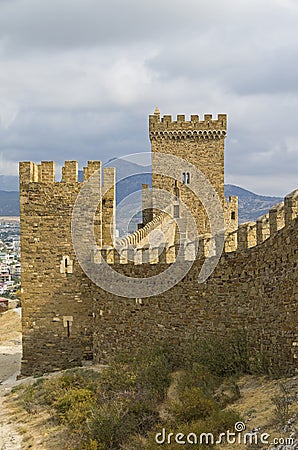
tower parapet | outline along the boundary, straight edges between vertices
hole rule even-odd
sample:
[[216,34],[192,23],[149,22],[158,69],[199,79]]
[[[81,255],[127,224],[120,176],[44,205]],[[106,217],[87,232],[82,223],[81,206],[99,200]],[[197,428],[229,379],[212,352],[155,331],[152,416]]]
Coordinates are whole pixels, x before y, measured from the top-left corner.
[[205,114],[203,120],[200,120],[199,115],[191,115],[191,119],[189,121],[185,120],[185,115],[177,115],[177,119],[173,121],[171,115],[164,115],[161,119],[159,112],[149,116],[149,131],[151,140],[161,136],[172,139],[183,139],[187,137],[202,139],[217,139],[226,137],[227,123],[227,114],[218,114],[217,119],[213,118],[212,114]]

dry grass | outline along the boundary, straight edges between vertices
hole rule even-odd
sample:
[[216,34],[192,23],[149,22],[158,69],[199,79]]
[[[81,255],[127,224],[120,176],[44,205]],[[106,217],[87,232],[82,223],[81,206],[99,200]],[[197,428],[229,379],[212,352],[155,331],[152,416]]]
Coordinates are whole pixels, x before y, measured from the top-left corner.
[[40,408],[37,414],[28,414],[21,406],[20,400],[16,393],[11,393],[5,401],[5,408],[9,412],[20,435],[22,435],[22,450],[33,450],[37,449],[52,450],[63,449],[62,443],[65,439],[65,428],[56,426],[53,422],[48,410]]
[[21,320],[18,314],[12,310],[7,311],[7,312],[0,314],[0,344],[3,344],[9,341],[16,340],[20,340],[21,334]]
[[[275,406],[271,399],[276,396],[282,395],[280,388],[281,383],[287,386],[293,398],[296,396],[298,389],[298,377],[275,380],[269,380],[265,377],[261,377],[245,376],[240,379],[239,384],[241,394],[241,398],[231,406],[240,413],[246,424],[246,431],[250,431],[255,428],[260,428],[260,433],[269,433],[272,439],[281,437],[285,438],[290,436],[290,432],[283,434],[281,431],[281,425],[277,420],[275,414]],[[290,407],[290,413],[291,417],[296,417],[296,433],[298,430],[298,397]],[[233,445],[223,445],[222,448],[226,450],[235,450],[235,444]],[[237,449],[241,450],[245,450],[247,446],[237,444]]]

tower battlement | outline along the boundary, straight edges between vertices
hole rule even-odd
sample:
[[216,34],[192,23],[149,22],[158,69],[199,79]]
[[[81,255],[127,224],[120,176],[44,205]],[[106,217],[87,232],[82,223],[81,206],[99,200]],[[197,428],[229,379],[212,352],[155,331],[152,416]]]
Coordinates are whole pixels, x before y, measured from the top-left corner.
[[[51,184],[56,182],[56,166],[54,161],[43,161],[39,164],[29,161],[19,162],[19,174],[20,184],[27,184],[32,182],[36,183]],[[67,160],[62,168],[62,176],[61,183],[78,183],[78,162],[74,160]],[[101,161],[94,160],[90,160],[85,168],[83,168],[84,176],[84,182],[97,170],[101,169],[102,165]]]
[[218,114],[217,119],[213,118],[212,114],[205,114],[203,120],[200,120],[199,115],[191,115],[189,121],[185,119],[185,115],[177,115],[176,120],[173,120],[171,115],[165,115],[161,117],[158,109],[156,109],[154,114],[149,116],[149,134],[151,140],[158,137],[177,138],[199,138],[204,139],[211,138],[216,139],[225,137],[227,128],[227,114]]

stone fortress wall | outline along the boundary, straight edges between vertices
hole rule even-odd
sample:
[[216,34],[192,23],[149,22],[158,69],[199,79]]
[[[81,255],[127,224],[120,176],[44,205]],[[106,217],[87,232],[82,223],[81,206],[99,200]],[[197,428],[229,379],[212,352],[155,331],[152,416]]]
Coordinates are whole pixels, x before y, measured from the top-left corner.
[[[94,351],[95,362],[105,361],[108,356],[126,348],[137,347],[156,341],[164,341],[173,346],[179,346],[184,342],[194,340],[209,333],[225,335],[228,331],[245,330],[249,341],[249,351],[252,359],[258,359],[261,355],[266,356],[273,371],[292,373],[297,369],[298,353],[298,288],[297,277],[298,243],[297,235],[298,219],[298,190],[286,196],[283,206],[278,207],[280,214],[276,214],[276,206],[270,210],[268,221],[262,218],[255,223],[242,224],[234,234],[233,247],[226,241],[226,248],[215,271],[205,283],[198,285],[197,280],[204,258],[204,252],[208,247],[208,237],[199,244],[199,253],[190,272],[173,288],[157,297],[138,299],[126,299],[107,293],[97,297],[95,304]],[[150,263],[140,265],[140,259],[136,254],[134,263],[128,262],[120,264],[110,256],[109,263],[114,265],[117,270],[128,275],[135,263],[134,273],[141,277],[151,276],[171,266],[168,260],[173,259],[173,250],[168,249],[166,255],[162,254],[157,262],[154,254]]]
[[[213,258],[217,251],[215,239],[206,232],[200,236],[198,254],[190,271],[177,285],[159,296],[141,299],[118,297],[103,290],[91,282],[81,269],[72,245],[71,226],[72,211],[80,189],[88,179],[102,164],[98,161],[90,161],[84,171],[84,182],[78,182],[78,164],[74,161],[67,161],[63,169],[61,182],[55,181],[55,166],[53,162],[43,162],[39,165],[29,162],[20,163],[22,293],[23,311],[23,348],[22,375],[30,375],[79,365],[88,359],[102,364],[117,352],[124,349],[138,347],[157,341],[164,341],[175,347],[209,334],[224,335],[229,331],[246,329],[251,359],[266,355],[272,368],[290,374],[296,370],[298,353],[297,308],[298,293],[297,272],[298,249],[297,240],[298,212],[298,191],[289,194],[283,203],[273,208],[255,223],[249,223],[231,227],[226,237],[225,249],[214,272],[204,284],[198,284],[197,280],[200,269],[207,256]],[[151,232],[166,226],[171,219],[166,213],[154,215],[150,208],[150,195],[145,196],[145,211],[142,228],[123,240],[120,255],[115,248],[115,173],[111,168],[103,170],[105,194],[99,204],[95,219],[95,230],[100,252],[99,265],[103,257],[116,271],[130,276],[141,277],[153,276],[171,266],[177,254],[177,241],[171,239],[163,252],[156,248],[148,249],[148,239]],[[184,242],[183,258],[193,260],[195,243]],[[125,249],[125,245],[135,244],[136,250]],[[234,210],[237,203],[236,198],[232,201]]]

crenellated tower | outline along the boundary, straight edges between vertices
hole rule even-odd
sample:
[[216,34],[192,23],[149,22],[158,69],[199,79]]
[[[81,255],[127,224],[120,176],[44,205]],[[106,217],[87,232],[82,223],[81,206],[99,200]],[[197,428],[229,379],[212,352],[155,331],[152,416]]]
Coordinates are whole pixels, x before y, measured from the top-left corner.
[[[55,181],[55,163],[51,161],[44,161],[39,164],[32,162],[20,162],[19,170],[20,180],[20,211],[21,245],[23,350],[22,371],[23,375],[60,368],[81,364],[83,360],[93,359],[93,327],[92,329],[94,287],[79,265],[72,243],[72,213],[78,195],[85,182],[97,171],[102,171],[101,161],[88,161],[88,165],[84,168],[84,182],[78,182],[78,161],[66,161],[62,171],[62,181]],[[103,168],[104,182],[99,185],[98,207],[94,219],[94,233],[99,247],[112,246],[115,240],[115,168]]]
[[[198,115],[191,115],[189,121],[185,120],[185,115],[178,115],[175,121],[170,115],[164,115],[161,119],[159,109],[156,108],[154,114],[149,116],[149,134],[154,161],[154,153],[171,154],[189,162],[201,171],[211,183],[218,195],[225,213],[226,228],[229,233],[238,227],[238,204],[237,197],[230,198],[230,202],[226,202],[224,194],[224,146],[227,130],[227,114],[221,114],[215,119],[209,114],[205,114],[202,121]],[[196,221],[199,234],[209,232],[209,222],[202,204],[190,189],[192,182],[192,173],[181,166],[180,180],[175,188],[172,179],[153,173],[152,180],[153,188],[165,190],[172,192],[178,187],[181,199],[189,208]]]

